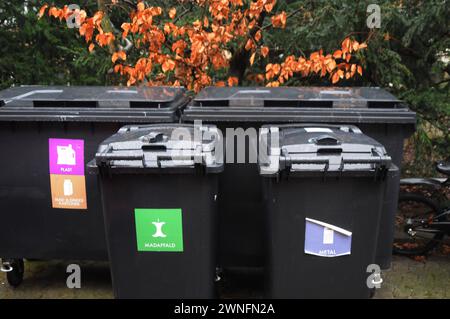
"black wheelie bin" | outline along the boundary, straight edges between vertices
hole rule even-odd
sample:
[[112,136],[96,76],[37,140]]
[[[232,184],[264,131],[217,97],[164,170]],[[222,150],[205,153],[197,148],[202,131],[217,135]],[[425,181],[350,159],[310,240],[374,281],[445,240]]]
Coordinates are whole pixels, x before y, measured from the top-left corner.
[[268,236],[267,293],[270,298],[368,298],[379,278],[371,280],[369,271],[376,260],[377,237],[386,184],[386,175],[391,166],[391,159],[382,145],[363,134],[357,127],[344,125],[295,125],[263,126],[260,131],[260,158],[259,169],[262,180],[267,215],[266,226]]
[[[263,124],[276,123],[319,123],[356,125],[366,134],[384,145],[396,166],[400,169],[403,155],[403,142],[415,131],[416,115],[406,105],[384,89],[373,87],[281,87],[277,88],[251,87],[230,87],[224,88],[208,87],[203,90],[191,101],[183,112],[182,121],[189,123],[199,119],[204,123],[215,124],[222,130],[226,139],[227,153],[235,154],[236,148],[239,143],[233,132],[227,133],[226,129],[242,128],[247,134],[244,141],[251,151],[257,148],[255,133]],[[262,209],[262,190],[257,186],[258,172],[252,157],[247,154],[244,163],[229,162],[228,154],[224,172],[220,179],[221,196],[220,201],[220,258],[222,266],[226,268],[262,266],[265,254]],[[385,197],[379,240],[377,251],[377,262],[383,269],[389,268],[391,259],[393,226],[398,196],[398,178],[390,176],[389,196]]]
[[98,176],[101,188],[109,256],[115,297],[124,299],[137,298],[159,299],[164,298],[215,298],[216,243],[217,225],[216,225],[218,186],[218,174],[224,169],[219,154],[221,139],[215,127],[209,126],[199,127],[191,125],[167,124],[168,125],[127,126],[101,144],[92,162],[87,167]]
[[113,87],[63,87],[26,86],[11,88],[0,92],[0,147],[4,150],[0,160],[0,255],[3,271],[8,271],[7,277],[11,285],[16,286],[23,280],[23,258],[46,260],[54,259],[67,260],[107,260],[107,253],[100,196],[96,177],[85,174],[85,165],[94,155],[100,142],[116,132],[124,124],[178,122],[180,109],[188,102],[184,88],[155,87],[135,88]]

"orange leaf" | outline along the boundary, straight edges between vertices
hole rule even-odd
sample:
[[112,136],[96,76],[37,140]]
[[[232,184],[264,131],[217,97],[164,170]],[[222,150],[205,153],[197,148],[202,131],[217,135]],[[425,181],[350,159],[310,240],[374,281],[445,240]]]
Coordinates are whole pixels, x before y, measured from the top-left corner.
[[261,39],[262,35],[261,36],[261,31],[257,31],[255,35],[255,40],[258,41]]
[[278,64],[273,64],[272,68],[272,72],[276,75],[279,74],[279,73],[281,69],[280,65]]
[[264,9],[268,12],[271,12],[276,2],[276,0],[270,0],[272,1],[266,1],[268,2],[264,5]]
[[254,63],[255,58],[256,54],[256,52],[255,52],[251,55],[250,60],[250,65],[253,65]]
[[271,20],[273,27],[278,28],[285,28],[286,24],[287,16],[285,11],[283,11],[283,12],[279,14],[272,17]]
[[226,85],[227,84],[223,81],[219,81],[215,83],[215,86],[220,87],[225,87]]
[[129,23],[123,23],[121,26],[121,27],[124,31],[122,35],[123,38],[126,38],[130,30],[131,26],[131,24]]
[[171,32],[171,28],[170,24],[167,23],[165,24],[163,29],[166,34],[167,32],[167,34]]
[[48,4],[44,4],[40,9],[38,13],[39,20],[42,16],[43,16],[45,12],[48,7]]
[[330,74],[336,67],[336,63],[334,59],[331,59],[326,65],[327,70]]
[[350,53],[346,55],[345,59],[348,63],[350,61],[351,57],[352,57]]
[[55,18],[59,17],[60,10],[59,9],[55,7],[51,7],[48,12],[48,15],[53,17]]
[[167,71],[171,71],[174,70],[174,69],[176,65],[175,61],[174,61],[170,59],[166,60],[162,65],[162,69],[165,74]]
[[310,60],[317,60],[320,56],[319,52],[314,52],[310,54]]
[[92,18],[93,24],[98,27],[100,26],[103,18],[103,12],[101,11],[97,11]]
[[136,84],[136,79],[134,77],[130,76],[129,80],[127,82],[127,86],[130,86],[134,84],[135,82]]
[[249,51],[250,50],[254,47],[254,44],[252,40],[251,39],[247,39],[249,40],[247,41],[245,46],[245,50]]
[[174,19],[176,15],[177,11],[176,8],[171,8],[169,11],[169,17],[172,19]]
[[123,66],[119,64],[114,67],[114,72],[117,73],[122,72]]
[[88,52],[92,52],[94,50],[95,46],[92,42],[89,46],[88,50],[90,51]]
[[351,48],[351,42],[350,38],[346,38],[342,43],[342,51],[345,53],[350,52]]
[[239,82],[238,78],[236,77],[229,77],[227,81],[229,87],[230,86],[237,86]]
[[358,66],[357,69],[358,75],[359,73],[361,77],[363,74],[363,70],[361,66]]
[[342,50],[338,50],[334,52],[333,57],[336,59],[341,58],[343,53],[342,54]]
[[269,48],[266,46],[262,46],[261,49],[261,54],[263,57],[267,57],[267,56],[269,52]]
[[280,85],[281,84],[277,81],[274,81],[269,83],[265,86],[268,87],[279,87]]
[[356,68],[357,68],[356,64],[352,64],[351,67],[350,71],[351,69],[351,76],[354,76],[356,72]]
[[139,11],[144,11],[145,7],[145,4],[143,2],[139,2],[137,5],[138,12]]
[[96,40],[100,46],[104,46],[109,44],[110,43],[115,39],[114,35],[110,32],[106,32],[108,33],[101,33],[97,34],[96,39]]
[[368,47],[366,43],[361,43],[359,46],[359,48],[360,50]]
[[126,53],[123,51],[119,51],[114,53],[113,52],[112,58],[112,62],[115,63],[120,57],[120,59],[125,61],[126,59]]
[[334,84],[338,82],[339,80],[339,76],[338,72],[335,72],[332,77],[332,83]]

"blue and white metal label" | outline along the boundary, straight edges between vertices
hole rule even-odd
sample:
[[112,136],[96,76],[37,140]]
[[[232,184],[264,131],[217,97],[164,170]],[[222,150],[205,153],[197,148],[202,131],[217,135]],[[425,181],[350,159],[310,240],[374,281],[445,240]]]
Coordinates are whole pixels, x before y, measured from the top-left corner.
[[337,257],[351,254],[351,250],[352,232],[330,224],[309,218],[306,218],[305,237],[305,241],[304,252],[307,254],[323,257]]

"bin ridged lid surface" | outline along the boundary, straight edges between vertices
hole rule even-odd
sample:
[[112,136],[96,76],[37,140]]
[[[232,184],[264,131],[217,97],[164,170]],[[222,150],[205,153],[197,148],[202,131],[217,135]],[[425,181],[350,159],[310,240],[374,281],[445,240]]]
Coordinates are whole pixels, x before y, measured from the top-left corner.
[[389,168],[391,160],[383,146],[373,139],[363,134],[357,127],[349,125],[300,125],[263,126],[260,131],[260,149],[259,166],[261,175],[275,175],[284,170],[291,172],[339,172],[362,171],[371,171]]
[[94,162],[90,163],[90,167],[106,167],[112,171],[131,172],[123,169],[131,169],[135,171],[141,169],[191,168],[203,166],[210,172],[219,172],[223,165],[219,155],[221,138],[215,126],[200,126],[177,124],[155,125],[138,126],[132,125],[121,128],[118,133],[105,140],[99,147]]
[[143,122],[153,121],[158,122],[171,122],[177,119],[179,111],[189,100],[183,87],[112,87],[90,86],[22,86],[0,91],[0,121],[92,121]]
[[361,87],[350,88],[328,87],[277,87],[273,88],[257,87],[227,87],[223,88],[213,87],[207,87],[198,94],[194,99],[194,104],[200,106],[219,105],[218,101],[222,102],[224,106],[248,106],[277,107],[287,107],[314,106],[315,103],[318,107],[328,106],[333,107],[369,107],[373,106],[377,103],[385,103],[386,107],[396,108],[401,102],[401,101],[385,90],[379,88]]
[[278,87],[274,88],[258,87],[208,87],[199,92],[185,110],[182,118],[189,122],[196,119],[212,121],[288,122],[296,122],[367,123],[396,123],[415,124],[416,119],[415,113],[410,111],[407,105],[387,91],[376,87]]

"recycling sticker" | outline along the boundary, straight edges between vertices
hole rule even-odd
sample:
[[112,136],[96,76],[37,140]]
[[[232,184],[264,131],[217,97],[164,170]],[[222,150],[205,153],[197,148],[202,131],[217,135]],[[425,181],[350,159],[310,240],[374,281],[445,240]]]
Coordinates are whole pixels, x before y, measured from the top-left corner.
[[49,141],[49,157],[50,179],[52,202],[52,207],[62,209],[78,209],[83,210],[87,209],[85,172],[84,167],[85,163],[84,158],[84,141],[71,139],[55,139],[51,138]]
[[167,252],[184,252],[183,241],[182,210],[178,208],[176,209],[135,209],[135,222],[136,228],[137,250],[140,251]]
[[336,257],[349,255],[351,254],[352,232],[328,223],[309,218],[304,219],[306,223],[305,232],[305,239],[304,252],[307,254],[323,257]]

